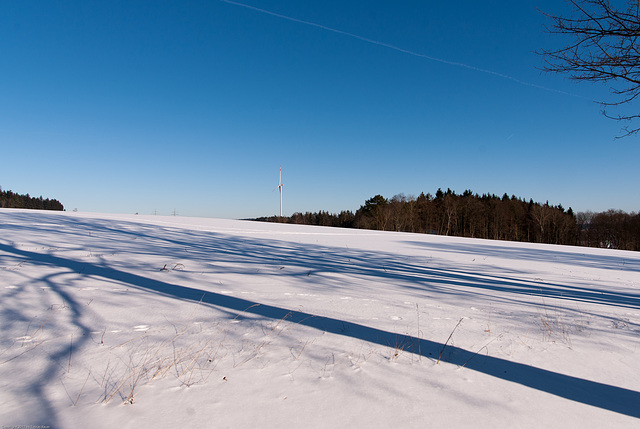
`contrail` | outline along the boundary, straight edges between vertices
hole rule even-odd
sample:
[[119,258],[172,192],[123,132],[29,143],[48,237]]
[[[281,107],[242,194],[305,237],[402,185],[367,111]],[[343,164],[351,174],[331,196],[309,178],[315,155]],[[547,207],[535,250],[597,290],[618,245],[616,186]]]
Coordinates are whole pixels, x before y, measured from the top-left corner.
[[540,89],[547,91],[580,98],[586,98],[579,95],[555,89],[524,81],[508,75],[494,71],[477,67],[463,63],[444,59],[416,52],[383,42],[372,39],[312,22],[299,19],[231,0],[219,0],[222,2],[234,5],[290,21],[295,22],[314,27],[356,39],[364,42],[380,46],[413,56],[449,65],[460,67],[510,80],[522,85]]

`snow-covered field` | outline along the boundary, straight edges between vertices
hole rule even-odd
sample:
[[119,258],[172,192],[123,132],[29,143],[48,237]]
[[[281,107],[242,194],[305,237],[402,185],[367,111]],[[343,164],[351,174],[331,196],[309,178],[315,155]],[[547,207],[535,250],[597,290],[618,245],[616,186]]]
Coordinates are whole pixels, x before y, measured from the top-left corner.
[[640,253],[480,240],[438,236],[191,218],[0,210],[0,214],[0,425],[46,425],[53,428],[226,427],[526,427],[640,427]]

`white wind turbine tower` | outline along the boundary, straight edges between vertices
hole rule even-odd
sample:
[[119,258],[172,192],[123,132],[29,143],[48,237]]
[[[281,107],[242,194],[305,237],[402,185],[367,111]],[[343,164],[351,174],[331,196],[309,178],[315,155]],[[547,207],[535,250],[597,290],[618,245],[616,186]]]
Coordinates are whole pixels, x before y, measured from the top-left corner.
[[279,183],[277,187],[272,191],[274,191],[277,189],[279,189],[280,195],[280,217],[282,217],[282,189],[284,185],[283,184],[281,179],[282,177],[282,167],[280,167],[279,179]]

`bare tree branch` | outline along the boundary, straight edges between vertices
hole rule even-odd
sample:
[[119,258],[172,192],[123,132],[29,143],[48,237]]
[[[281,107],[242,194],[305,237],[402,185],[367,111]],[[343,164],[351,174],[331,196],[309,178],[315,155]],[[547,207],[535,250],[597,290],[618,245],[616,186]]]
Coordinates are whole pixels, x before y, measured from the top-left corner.
[[[544,70],[548,72],[567,74],[572,80],[612,83],[611,93],[616,97],[616,101],[599,101],[603,108],[629,105],[637,99],[640,95],[640,0],[628,0],[626,10],[619,10],[612,7],[609,0],[568,0],[573,7],[572,15],[565,17],[545,14],[552,22],[551,28],[546,28],[549,33],[573,37],[572,42],[563,48],[540,51],[545,58]],[[640,114],[626,114],[610,115],[603,110],[604,116],[620,121],[632,121],[640,118]],[[640,127],[628,127],[624,128],[625,136],[636,134],[640,131]]]

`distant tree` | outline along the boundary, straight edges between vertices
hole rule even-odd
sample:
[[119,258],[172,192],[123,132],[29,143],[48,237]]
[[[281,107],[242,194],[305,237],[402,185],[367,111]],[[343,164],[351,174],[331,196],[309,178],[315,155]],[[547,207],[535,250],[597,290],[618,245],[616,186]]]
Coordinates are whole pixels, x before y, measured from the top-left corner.
[[576,217],[576,222],[580,239],[579,244],[583,246],[593,246],[593,241],[591,237],[591,223],[594,216],[593,212],[588,211],[578,213]]
[[360,215],[360,226],[364,228],[370,228],[380,230],[385,230],[389,219],[389,211],[386,209],[389,203],[387,199],[378,194],[366,201],[364,205],[360,208],[356,214],[356,216]]
[[478,194],[474,195],[471,190],[466,190],[462,196],[462,218],[463,228],[462,235],[474,238],[482,235],[483,228],[485,224],[484,220],[485,218],[485,206],[480,201]]
[[449,189],[445,192],[440,189],[434,195],[421,193],[416,199],[399,194],[388,200],[380,194],[367,200],[356,213],[347,210],[335,215],[325,211],[300,213],[296,212],[290,217],[273,216],[256,219],[260,221],[341,227],[443,234],[476,238],[517,241],[613,248],[640,251],[640,214],[611,210],[601,213],[574,213],[571,208],[565,210],[561,204],[555,206],[524,200],[504,193],[501,198],[494,194],[475,195],[469,190],[459,195]]
[[407,197],[403,194],[397,194],[391,198],[391,199],[388,203],[389,213],[394,231],[406,231],[413,232],[414,229],[412,216],[415,204],[415,198],[411,197]]
[[433,209],[432,198],[431,194],[427,194],[421,193],[416,200],[415,215],[414,225],[415,223],[416,232],[427,233],[432,231],[431,220],[433,216]]
[[447,193],[443,199],[443,229],[441,233],[445,235],[459,235],[458,230],[458,198],[455,193],[448,189]]
[[348,228],[353,228],[354,226],[355,217],[354,213],[348,210],[344,211],[341,211],[338,216],[337,219],[337,224],[334,226]]
[[52,210],[64,211],[64,207],[58,200],[40,197],[31,197],[28,193],[23,195],[15,193],[11,191],[3,191],[0,187],[0,208],[16,208],[29,209]]
[[537,242],[543,242],[547,243],[551,242],[549,238],[550,237],[549,230],[549,226],[553,212],[547,201],[544,205],[536,204],[534,205],[531,213],[537,227],[538,238]]
[[[640,118],[640,113],[622,113],[612,116],[607,113],[607,108],[614,107],[620,109],[636,100],[640,95],[640,0],[630,0],[625,2],[625,7],[612,7],[609,0],[568,0],[574,8],[569,16],[558,16],[548,15],[553,23],[548,32],[569,37],[570,41],[561,49],[542,50],[546,63],[544,70],[551,72],[566,74],[572,79],[580,81],[593,81],[613,84],[611,91],[615,97],[615,101],[600,101],[605,116],[622,121],[632,121]],[[640,126],[627,126],[623,128],[625,137],[639,132]]]

